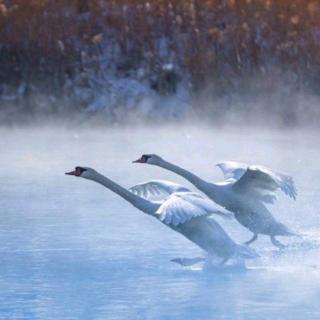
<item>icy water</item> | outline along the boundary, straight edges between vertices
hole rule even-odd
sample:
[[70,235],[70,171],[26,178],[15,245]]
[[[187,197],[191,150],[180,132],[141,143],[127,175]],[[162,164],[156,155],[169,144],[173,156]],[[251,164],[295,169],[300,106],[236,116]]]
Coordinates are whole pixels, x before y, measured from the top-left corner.
[[[320,178],[320,141],[318,133],[300,132],[233,131],[191,127],[171,128],[160,129],[84,130],[68,129],[0,130],[0,206],[1,210],[0,231],[0,319],[37,319],[41,320],[56,319],[164,319],[244,319],[320,319],[320,225],[319,208]],[[183,268],[169,261],[174,258],[200,256],[201,250],[154,219],[143,214],[103,187],[87,180],[63,175],[77,165],[93,167],[126,187],[150,179],[167,179],[189,185],[182,179],[158,168],[130,163],[143,153],[157,153],[213,181],[218,181],[222,176],[214,164],[222,160],[235,160],[263,164],[294,175],[299,194],[296,203],[281,195],[272,210],[276,217],[291,228],[304,234],[304,240],[281,238],[291,246],[282,252],[272,247],[266,237],[261,237],[253,246],[262,257],[247,263],[247,270],[203,270],[199,267]],[[235,222],[218,220],[236,241],[242,242],[250,238],[251,234]]]

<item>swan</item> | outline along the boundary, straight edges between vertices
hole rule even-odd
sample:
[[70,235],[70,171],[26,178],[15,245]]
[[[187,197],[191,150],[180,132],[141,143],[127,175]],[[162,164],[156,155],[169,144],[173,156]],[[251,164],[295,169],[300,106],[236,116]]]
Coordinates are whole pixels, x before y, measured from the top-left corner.
[[[128,189],[124,188],[91,168],[83,167],[76,167],[74,171],[68,172],[65,174],[84,178],[98,183],[106,187],[126,200],[139,210],[154,217],[173,230],[179,233],[197,245],[211,256],[222,258],[221,264],[227,262],[231,257],[250,258],[254,258],[258,256],[253,250],[248,247],[241,245],[235,243],[222,228],[210,215],[217,214],[225,217],[229,217],[231,213],[203,196],[177,184],[164,181],[152,181],[140,184]],[[161,196],[163,200],[150,200],[151,198]],[[183,259],[175,259],[174,261],[183,264]],[[200,259],[196,258],[195,263]]]
[[265,167],[255,165],[249,166],[245,164],[231,161],[220,163],[217,166],[222,170],[225,180],[218,183],[211,183],[202,179],[196,175],[180,167],[169,162],[154,154],[145,154],[133,163],[144,163],[158,166],[182,176],[215,202],[233,213],[240,224],[247,228],[253,233],[253,237],[248,241],[244,243],[248,245],[257,240],[259,234],[269,235],[273,245],[283,249],[283,244],[274,237],[277,236],[298,236],[284,225],[276,220],[267,208],[265,204],[275,203],[275,191],[279,189],[294,200],[296,199],[297,193],[293,180],[290,176],[280,173],[274,171]]

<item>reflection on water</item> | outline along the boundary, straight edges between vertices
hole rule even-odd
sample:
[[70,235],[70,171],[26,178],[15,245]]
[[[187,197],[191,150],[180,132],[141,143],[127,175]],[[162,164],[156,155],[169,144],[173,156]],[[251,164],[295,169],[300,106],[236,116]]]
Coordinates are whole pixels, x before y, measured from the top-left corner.
[[[258,133],[223,133],[206,129],[181,128],[174,130],[168,128],[95,132],[70,130],[61,132],[48,130],[1,132],[0,146],[2,153],[0,161],[1,192],[0,249],[1,256],[0,275],[0,319],[227,319],[319,319],[320,277],[320,251],[318,245],[320,238],[320,223],[317,208],[320,188],[319,143],[311,133]],[[201,250],[153,219],[141,213],[107,190],[88,181],[64,176],[64,172],[78,165],[93,166],[126,187],[150,179],[167,179],[188,185],[184,180],[159,168],[132,165],[130,161],[146,151],[158,153],[191,169],[209,179],[218,180],[221,176],[213,163],[228,159],[264,164],[294,174],[300,196],[295,204],[281,195],[272,212],[283,222],[304,234],[304,239],[281,239],[292,246],[283,252],[274,249],[264,236],[254,246],[261,255],[260,259],[249,262],[247,271],[218,272],[180,267],[170,262],[172,258],[200,256]],[[242,242],[250,237],[250,233],[234,222],[219,220],[236,241]]]

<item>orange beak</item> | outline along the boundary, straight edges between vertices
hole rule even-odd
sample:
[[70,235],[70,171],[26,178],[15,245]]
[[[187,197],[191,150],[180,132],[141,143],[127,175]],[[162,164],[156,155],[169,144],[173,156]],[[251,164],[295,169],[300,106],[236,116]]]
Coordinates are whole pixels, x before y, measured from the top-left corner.
[[64,173],[67,175],[80,176],[81,174],[81,173],[80,169],[76,168],[76,170],[69,172]]
[[133,163],[143,163],[145,162],[141,159],[143,158],[140,158],[134,161],[131,162]]

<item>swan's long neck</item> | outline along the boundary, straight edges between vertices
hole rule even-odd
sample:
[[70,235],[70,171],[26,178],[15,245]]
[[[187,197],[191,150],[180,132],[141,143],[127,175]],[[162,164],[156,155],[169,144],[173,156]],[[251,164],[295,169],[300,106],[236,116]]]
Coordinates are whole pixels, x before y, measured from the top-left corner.
[[120,196],[129,202],[135,207],[140,210],[148,214],[149,214],[153,215],[157,208],[157,205],[153,203],[134,194],[127,189],[122,187],[118,184],[104,176],[98,173],[94,173],[96,174],[89,176],[91,177],[85,178],[94,181],[104,186]]
[[191,183],[201,191],[205,193],[208,191],[209,186],[211,186],[211,184],[202,179],[198,176],[185,169],[182,168],[169,162],[163,160],[157,165],[163,168],[173,172],[183,177]]

